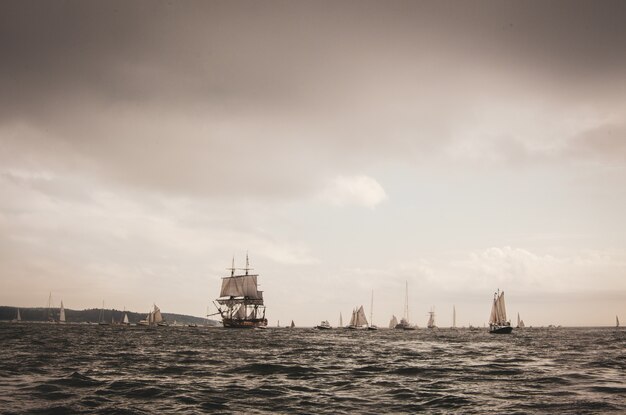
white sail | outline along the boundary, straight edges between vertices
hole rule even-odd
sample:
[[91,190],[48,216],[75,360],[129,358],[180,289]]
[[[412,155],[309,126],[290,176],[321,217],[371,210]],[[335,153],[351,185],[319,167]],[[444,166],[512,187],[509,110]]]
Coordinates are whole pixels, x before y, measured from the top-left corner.
[[17,311],[17,315],[16,319],[17,321],[21,321],[20,309],[18,307]]
[[398,323],[398,321],[395,315],[392,315],[392,317],[389,324],[389,328],[391,329],[395,328]]
[[355,326],[356,324],[356,310],[353,309],[352,315],[351,319],[349,323],[349,326]]
[[498,303],[499,303],[499,313],[500,321],[503,323],[507,322],[506,310],[504,296],[504,290],[500,295]]
[[518,311],[517,316],[517,327],[520,327],[520,316]]
[[123,322],[123,324],[129,324],[129,321],[127,313],[124,313]]
[[355,326],[360,327],[368,324],[365,313],[362,305],[361,307],[357,310],[356,315]]
[[258,291],[257,279],[257,275],[245,275],[241,276],[226,277],[222,279],[222,286],[221,288],[220,297],[247,297],[251,299],[262,299],[262,292]]
[[496,306],[497,299],[494,299],[494,302],[493,302],[489,320],[490,325],[491,324],[496,324],[497,321]]
[[290,328],[295,328],[295,324],[293,320],[291,322]]
[[436,326],[435,325],[434,311],[430,311],[432,312],[429,312],[429,317],[427,325],[428,328],[432,328]]
[[342,315],[340,311],[339,323],[339,327],[343,327],[343,324]]
[[245,319],[246,317],[246,307],[243,305],[239,307],[239,308],[235,313],[233,316],[233,318],[240,319]]
[[520,328],[524,328],[525,326],[525,324],[523,320],[520,320],[519,327]]
[[154,310],[152,314],[152,322],[155,323],[163,322],[163,318],[161,314],[160,310],[155,304],[154,306]]
[[[619,321],[619,319],[617,315],[616,316],[616,327],[619,327],[620,326]],[[19,314],[18,315],[19,317]]]
[[59,322],[64,323],[65,323],[66,319],[65,314],[65,310],[63,304],[63,302],[61,301],[59,317]]

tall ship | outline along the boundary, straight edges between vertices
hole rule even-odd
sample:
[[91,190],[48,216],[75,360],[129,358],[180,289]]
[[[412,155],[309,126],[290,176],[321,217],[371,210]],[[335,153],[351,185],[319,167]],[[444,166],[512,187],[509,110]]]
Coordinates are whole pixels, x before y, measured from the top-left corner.
[[499,334],[507,334],[512,332],[512,327],[510,323],[507,319],[506,312],[504,297],[504,291],[500,292],[499,289],[494,295],[494,297],[490,316],[489,325],[489,329],[490,333]]
[[[218,311],[222,318],[224,328],[249,328],[266,327],[268,322],[265,316],[265,307],[263,299],[263,292],[258,290],[258,274],[251,274],[248,255],[246,253],[246,267],[242,269],[235,268],[233,257],[232,267],[227,269],[231,271],[230,276],[222,278],[220,297],[215,300]],[[243,270],[244,274],[236,274],[237,270]]]
[[164,320],[159,307],[153,304],[153,310],[149,312],[145,319],[139,321],[137,324],[141,326],[165,326],[168,324]]
[[367,329],[369,325],[362,305],[358,309],[354,309],[352,313],[352,317],[348,327],[350,329]]
[[435,315],[434,308],[432,308],[431,311],[428,312],[429,318],[427,324],[427,328],[431,329],[436,328],[435,321]]

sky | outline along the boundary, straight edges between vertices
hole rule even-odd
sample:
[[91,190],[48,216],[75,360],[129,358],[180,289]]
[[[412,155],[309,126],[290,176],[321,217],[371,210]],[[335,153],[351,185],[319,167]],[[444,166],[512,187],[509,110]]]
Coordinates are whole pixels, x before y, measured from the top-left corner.
[[50,292],[54,302],[71,309],[110,307],[147,312],[154,302],[165,312],[205,316],[233,259],[243,267],[247,251],[263,290],[270,324],[314,325],[325,319],[336,325],[341,312],[345,322],[352,309],[364,304],[368,318],[374,293],[373,323],[386,327],[392,314],[401,317],[407,282],[411,321],[423,327],[433,307],[439,327],[451,326],[453,305],[460,325],[487,323],[494,291],[505,290],[509,318],[519,313],[528,325],[612,325],[617,314],[626,319],[626,11],[623,1],[185,1],[54,1],[8,0],[0,5],[0,305],[45,306]]

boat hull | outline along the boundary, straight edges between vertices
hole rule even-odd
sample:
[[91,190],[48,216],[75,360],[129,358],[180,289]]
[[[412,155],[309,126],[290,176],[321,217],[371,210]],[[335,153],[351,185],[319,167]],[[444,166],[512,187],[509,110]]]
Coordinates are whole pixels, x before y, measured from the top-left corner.
[[321,330],[330,330],[331,328],[332,327],[322,326],[317,326],[314,328]]
[[244,328],[242,329],[250,328],[250,329],[262,327],[266,327],[268,322],[267,323],[267,319],[233,319],[223,318],[223,327],[226,328]]
[[491,326],[489,332],[493,334],[510,334],[513,330],[512,326]]

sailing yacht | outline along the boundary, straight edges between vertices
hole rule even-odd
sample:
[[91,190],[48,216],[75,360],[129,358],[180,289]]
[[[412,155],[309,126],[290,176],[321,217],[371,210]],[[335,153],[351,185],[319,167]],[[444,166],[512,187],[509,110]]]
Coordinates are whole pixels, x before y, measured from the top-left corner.
[[392,317],[389,324],[389,328],[392,329],[396,328],[397,324],[398,326],[398,321],[395,315],[392,315]]
[[153,303],[153,310],[149,312],[145,319],[138,322],[137,325],[148,326],[159,326],[168,325],[165,323],[159,308]]
[[292,319],[290,326],[288,327],[292,329],[295,328],[295,324],[293,320]]
[[352,317],[349,324],[348,329],[367,329],[368,324],[362,304],[358,309],[354,309],[352,313]]
[[13,323],[17,323],[21,322],[21,317],[20,310],[21,309],[17,308],[16,318],[12,320]]
[[525,325],[524,321],[520,319],[520,316],[518,312],[517,315],[517,327],[515,328],[520,328],[520,329],[525,327]]
[[436,328],[435,321],[435,316],[434,307],[429,313],[428,311],[429,318],[427,324],[427,328],[431,329]]
[[64,306],[62,301],[61,300],[59,315],[59,323],[63,324],[66,322],[65,311]]
[[102,303],[102,307],[100,311],[99,319],[98,324],[101,325],[110,325],[110,323],[105,321],[104,318],[104,300]]
[[417,328],[416,327],[410,324],[409,322],[409,318],[408,295],[408,281],[406,281],[405,292],[405,293],[404,316],[401,318],[400,322],[395,325],[394,328],[397,329],[410,330],[414,330]]
[[371,301],[370,312],[370,323],[367,328],[369,330],[378,330],[378,328],[377,326],[373,324],[373,297],[374,293],[372,289]]
[[235,272],[234,258],[230,269],[231,273],[229,277],[223,277],[220,296],[216,301],[216,306],[222,318],[222,323],[225,328],[254,328],[267,326],[267,320],[265,317],[265,309],[263,297],[263,291],[259,291],[257,279],[259,275],[249,273],[252,269],[249,265],[249,259],[246,253],[246,267],[243,268],[244,274],[236,275]]
[[[616,328],[619,328],[620,326],[619,319],[617,315],[616,316]],[[18,317],[19,315],[19,309],[18,311]]]
[[339,326],[338,327],[340,328],[344,328],[343,325],[342,313],[340,312],[339,322]]
[[512,332],[512,328],[506,316],[506,311],[504,297],[504,291],[500,292],[499,289],[494,295],[491,313],[489,323],[489,332],[496,334],[507,334]]

